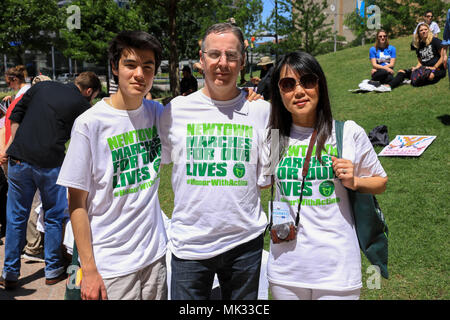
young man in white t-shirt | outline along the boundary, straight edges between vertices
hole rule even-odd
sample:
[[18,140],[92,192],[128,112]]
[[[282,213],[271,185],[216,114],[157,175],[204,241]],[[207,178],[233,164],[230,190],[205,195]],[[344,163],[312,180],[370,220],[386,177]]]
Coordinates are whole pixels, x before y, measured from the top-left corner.
[[57,183],[69,188],[69,211],[75,239],[79,254],[82,272],[81,289],[81,299],[167,299],[165,255],[167,239],[158,199],[159,169],[161,147],[159,135],[159,118],[163,108],[159,103],[142,99],[152,86],[154,76],[161,62],[162,49],[159,42],[152,36],[143,31],[125,31],[118,34],[112,41],[109,48],[109,56],[118,91],[109,98],[104,99],[77,118],[73,127],[70,145]]
[[217,274],[223,299],[257,299],[263,240],[263,232],[268,221],[260,203],[260,187],[271,184],[263,174],[262,143],[270,112],[270,104],[264,100],[246,101],[245,94],[236,87],[236,81],[245,61],[244,40],[240,29],[228,23],[220,23],[210,27],[203,38],[200,56],[205,82],[204,88],[187,96],[176,97],[164,109],[161,119],[162,163],[173,162],[172,185],[175,197],[171,223],[169,230],[169,248],[172,253],[171,266],[171,298],[176,300],[193,299],[209,299],[215,274]]

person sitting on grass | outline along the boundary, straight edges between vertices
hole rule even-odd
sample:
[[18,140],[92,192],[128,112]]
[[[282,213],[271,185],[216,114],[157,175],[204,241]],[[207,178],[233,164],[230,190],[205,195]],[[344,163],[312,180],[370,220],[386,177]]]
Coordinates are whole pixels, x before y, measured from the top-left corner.
[[444,64],[445,52],[440,39],[434,37],[427,23],[422,22],[418,27],[418,31],[414,36],[413,45],[415,49],[418,60],[417,65],[409,69],[399,71],[394,79],[385,85],[388,89],[393,89],[402,83],[406,79],[411,79],[413,71],[421,67],[425,67],[425,69],[431,70],[428,76],[421,85],[435,84],[441,79],[445,77],[445,68]]
[[388,43],[388,36],[385,30],[382,29],[377,32],[375,45],[370,48],[369,55],[372,67],[371,74],[371,80],[379,83],[377,84],[386,84],[393,80],[394,76],[394,67],[396,59],[396,48]]

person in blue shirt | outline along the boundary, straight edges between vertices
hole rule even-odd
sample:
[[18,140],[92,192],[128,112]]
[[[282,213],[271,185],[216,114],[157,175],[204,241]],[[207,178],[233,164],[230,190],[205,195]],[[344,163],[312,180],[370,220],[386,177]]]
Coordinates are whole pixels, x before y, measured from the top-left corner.
[[376,41],[374,46],[370,48],[369,55],[372,67],[371,73],[371,77],[372,81],[377,81],[381,84],[386,84],[393,80],[394,76],[394,67],[396,59],[396,48],[389,44],[388,37],[386,31],[380,28],[376,35]]

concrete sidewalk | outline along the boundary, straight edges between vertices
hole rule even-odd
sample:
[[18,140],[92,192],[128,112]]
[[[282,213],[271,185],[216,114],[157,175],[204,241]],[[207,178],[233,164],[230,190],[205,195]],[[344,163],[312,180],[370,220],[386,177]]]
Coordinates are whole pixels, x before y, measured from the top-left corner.
[[[65,291],[65,280],[51,286],[45,285],[44,262],[32,262],[22,259],[21,260],[21,274],[19,280],[19,286],[15,289],[6,291],[0,285],[0,300],[63,300]],[[0,270],[3,270],[4,256],[4,244],[0,246]],[[5,242],[5,238],[1,239]]]

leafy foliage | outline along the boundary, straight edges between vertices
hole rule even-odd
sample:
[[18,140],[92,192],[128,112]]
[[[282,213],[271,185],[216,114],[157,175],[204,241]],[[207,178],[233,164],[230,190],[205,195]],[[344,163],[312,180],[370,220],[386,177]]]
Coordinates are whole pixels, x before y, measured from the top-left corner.
[[23,54],[26,49],[32,49],[44,51],[48,51],[54,41],[55,35],[55,30],[58,30],[61,24],[57,17],[58,9],[57,5],[55,1],[41,0],[3,0],[0,12],[0,52],[6,54],[16,57],[17,63],[23,63]]
[[[442,24],[445,20],[446,6],[447,6],[443,0],[366,0],[366,7],[372,4],[378,6],[381,12],[381,28],[387,32],[392,39],[404,35],[411,35],[419,21],[423,20],[424,13],[428,10],[432,10],[436,20]],[[367,28],[367,15],[360,17],[355,11],[346,16],[345,23],[353,32],[356,37],[354,43],[360,43],[364,40],[369,39],[372,35],[373,31]]]
[[[143,30],[147,29],[147,25],[132,5],[130,9],[120,8],[115,2],[107,0],[77,0],[70,4],[80,6],[81,14],[81,22],[80,29],[75,29],[69,30],[65,28],[61,29],[60,33],[63,43],[60,47],[64,55],[71,58],[105,65],[107,58],[107,50],[109,41],[119,32],[123,30]],[[67,6],[60,8],[60,15],[64,18],[64,22],[71,16],[67,11]]]
[[328,6],[327,1],[302,0],[296,1],[280,0],[279,3],[278,13],[273,12],[264,25],[264,28],[273,34],[277,34],[280,40],[279,41],[278,49],[276,49],[274,44],[270,44],[272,53],[277,50],[281,53],[300,49],[315,55],[327,52],[331,49],[329,44],[334,40],[334,35],[331,28],[332,22],[326,22],[327,16],[324,11]]

